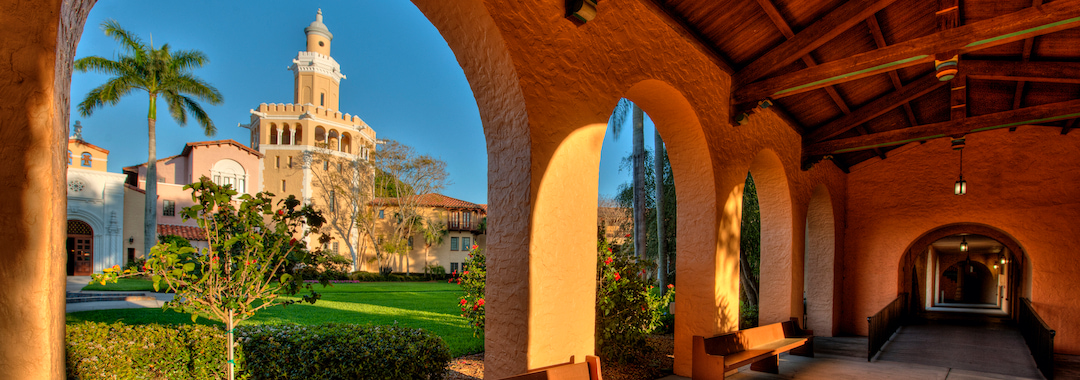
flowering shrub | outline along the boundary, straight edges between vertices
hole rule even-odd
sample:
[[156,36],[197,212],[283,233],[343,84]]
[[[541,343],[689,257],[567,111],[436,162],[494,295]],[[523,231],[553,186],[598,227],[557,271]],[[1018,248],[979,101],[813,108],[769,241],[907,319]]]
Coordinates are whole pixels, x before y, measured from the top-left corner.
[[463,294],[460,298],[461,313],[466,319],[472,328],[476,337],[483,337],[485,324],[485,302],[484,298],[486,277],[486,257],[484,251],[474,244],[460,274],[451,276],[450,282],[456,282],[462,286]]
[[646,346],[645,336],[661,325],[667,311],[667,307],[674,295],[674,288],[670,285],[667,293],[661,297],[661,292],[652,285],[652,279],[646,276],[647,271],[656,265],[651,262],[642,262],[630,253],[615,252],[602,237],[598,242],[597,302],[596,307],[596,342],[598,351],[605,360],[624,361],[633,357]]

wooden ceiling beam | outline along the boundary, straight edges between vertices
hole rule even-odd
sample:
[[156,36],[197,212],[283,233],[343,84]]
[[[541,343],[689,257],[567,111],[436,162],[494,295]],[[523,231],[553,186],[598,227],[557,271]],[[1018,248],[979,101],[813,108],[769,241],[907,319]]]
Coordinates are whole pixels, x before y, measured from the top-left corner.
[[1078,119],[1074,118],[1066,122],[1063,128],[1062,127],[1061,135],[1065,135],[1069,133],[1076,126]]
[[[879,49],[887,46],[887,45],[882,32],[875,15],[870,15],[866,20],[876,45]],[[910,126],[915,126],[919,124],[913,110],[909,102],[905,102],[903,105],[904,110],[909,122]],[[889,76],[895,90],[899,91],[903,86],[896,69],[889,72]]]
[[967,117],[962,119],[894,130],[849,138],[824,141],[812,144],[804,148],[804,156],[830,155],[904,144],[919,141],[956,136],[1014,126],[1035,124],[1080,117],[1080,99],[1071,101],[1061,102],[978,116]]
[[666,5],[665,0],[638,0],[643,4],[655,14],[656,14],[676,32],[688,41],[696,48],[707,56],[723,71],[734,75],[735,71],[730,63],[717,49],[712,42],[680,15]]
[[818,128],[807,136],[807,141],[818,142],[835,136],[845,132],[932,91],[943,86],[949,82],[942,82],[937,79],[934,73],[930,73],[903,87],[898,91],[892,92],[873,101],[849,114],[840,117]]
[[[933,62],[934,54],[957,49],[962,54],[1075,27],[1080,25],[1080,0],[1058,0],[1051,3],[972,23],[835,61],[825,63],[792,73],[773,77],[740,87],[733,94],[733,103],[746,103],[768,98],[776,99],[874,75],[888,71]],[[788,57],[793,60],[800,56]]]
[[[1024,93],[1025,81],[1021,80],[1017,82],[1014,96],[1013,109],[1019,109],[1022,103],[1023,95]],[[1029,62],[1033,47],[1035,37],[1024,39],[1024,46],[1022,52],[1022,62]],[[1034,7],[1042,4],[1042,0],[1033,0],[1032,5]]]
[[[801,58],[878,11],[893,3],[896,0],[849,0],[837,8],[783,43],[763,55],[736,73],[737,83],[749,83],[761,78]],[[769,14],[770,18],[780,17],[777,12],[776,16]]]
[[1080,62],[1032,62],[969,60],[964,60],[960,64],[970,78],[992,80],[1076,84],[1080,84]]

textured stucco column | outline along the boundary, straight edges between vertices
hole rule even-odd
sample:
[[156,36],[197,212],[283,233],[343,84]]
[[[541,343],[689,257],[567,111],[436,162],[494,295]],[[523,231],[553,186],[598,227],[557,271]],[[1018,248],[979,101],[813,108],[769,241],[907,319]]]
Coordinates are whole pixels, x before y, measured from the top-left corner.
[[0,35],[4,36],[0,48],[0,163],[0,198],[5,201],[0,210],[0,240],[5,248],[0,251],[0,313],[0,369],[0,379],[55,379],[64,377],[65,216],[66,212],[65,178],[66,160],[65,143],[67,132],[71,60],[91,2],[42,1],[33,3],[19,2],[0,2]]

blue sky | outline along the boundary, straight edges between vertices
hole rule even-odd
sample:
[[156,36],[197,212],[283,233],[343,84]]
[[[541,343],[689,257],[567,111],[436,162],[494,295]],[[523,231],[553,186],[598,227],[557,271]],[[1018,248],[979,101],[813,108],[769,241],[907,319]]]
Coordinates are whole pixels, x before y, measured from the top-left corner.
[[[91,11],[75,58],[91,55],[113,58],[120,46],[100,31],[102,21],[115,18],[122,27],[155,44],[169,43],[172,49],[198,49],[207,54],[211,62],[194,73],[218,88],[225,97],[222,106],[203,105],[218,128],[217,135],[208,138],[194,121],[180,128],[161,107],[157,123],[157,154],[159,158],[179,154],[185,142],[230,139],[249,145],[248,130],[236,125],[250,121],[250,110],[262,103],[292,103],[293,76],[287,69],[297,52],[305,48],[304,28],[314,19],[317,8],[323,9],[325,23],[334,35],[331,52],[347,77],[341,84],[340,111],[358,115],[374,128],[380,138],[397,140],[446,161],[452,183],[443,194],[475,203],[487,203],[487,161],[483,131],[474,97],[458,63],[439,33],[409,1],[334,1],[312,2],[201,1],[151,2],[128,0],[100,0]],[[147,96],[143,93],[130,94],[115,106],[98,109],[90,118],[81,117],[74,108],[89,90],[105,82],[106,76],[88,73],[74,73],[72,81],[72,121],[82,120],[84,140],[111,151],[107,170],[119,173],[123,167],[147,161]],[[613,195],[620,183],[629,182],[630,172],[619,173],[619,162],[632,149],[628,126],[616,142],[611,133],[606,136],[601,159],[600,194]],[[646,120],[646,147],[652,149],[652,123]]]

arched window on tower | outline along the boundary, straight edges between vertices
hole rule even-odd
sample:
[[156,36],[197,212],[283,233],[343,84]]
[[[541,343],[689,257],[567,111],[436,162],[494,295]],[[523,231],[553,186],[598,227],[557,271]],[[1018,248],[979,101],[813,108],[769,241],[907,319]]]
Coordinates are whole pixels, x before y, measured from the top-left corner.
[[85,167],[91,167],[92,159],[92,155],[88,152],[83,152],[81,156],[81,165]]
[[315,139],[316,145],[326,147],[326,131],[320,126],[315,127]]
[[352,153],[351,146],[351,136],[348,132],[343,132],[341,136],[341,151],[347,153]]
[[278,144],[278,129],[276,125],[275,124],[271,124],[270,131],[270,137],[269,142],[272,146]]
[[282,144],[285,145],[290,145],[292,140],[292,133],[291,129],[288,124],[284,124],[283,127]]
[[320,106],[325,106],[325,93],[320,93]]
[[302,126],[298,124],[297,126],[296,124],[294,135],[295,135],[293,143],[295,145],[299,145],[302,143],[302,139],[303,131]]

